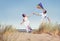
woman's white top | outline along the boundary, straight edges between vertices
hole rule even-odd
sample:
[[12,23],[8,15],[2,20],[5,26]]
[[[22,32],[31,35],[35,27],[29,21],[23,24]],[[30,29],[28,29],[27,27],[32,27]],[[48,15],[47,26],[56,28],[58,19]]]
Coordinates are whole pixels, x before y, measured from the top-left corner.
[[27,26],[30,24],[28,18],[27,17],[23,18],[24,20],[24,25]]

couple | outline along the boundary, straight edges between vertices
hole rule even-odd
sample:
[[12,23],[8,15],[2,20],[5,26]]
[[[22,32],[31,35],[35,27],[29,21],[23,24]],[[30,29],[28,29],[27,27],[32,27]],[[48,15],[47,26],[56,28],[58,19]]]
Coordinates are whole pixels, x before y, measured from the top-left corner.
[[[43,12],[39,14],[35,13],[31,14],[33,15],[37,15],[42,17],[41,21],[42,25],[45,19],[46,19],[50,22],[49,16],[48,18],[46,14],[47,12],[43,7],[41,3],[40,2],[37,6],[37,9],[42,9]],[[24,23],[26,27],[26,31],[29,32],[31,32],[32,31],[29,20],[27,19],[30,17],[25,14],[22,14],[23,20],[21,23],[22,25]],[[31,16],[31,15],[30,14],[30,16]]]

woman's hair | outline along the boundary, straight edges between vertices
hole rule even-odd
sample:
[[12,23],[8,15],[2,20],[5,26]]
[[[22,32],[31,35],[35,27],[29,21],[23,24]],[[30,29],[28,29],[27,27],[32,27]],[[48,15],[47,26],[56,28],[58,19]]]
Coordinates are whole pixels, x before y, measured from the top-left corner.
[[21,15],[24,17],[27,15],[23,14]]

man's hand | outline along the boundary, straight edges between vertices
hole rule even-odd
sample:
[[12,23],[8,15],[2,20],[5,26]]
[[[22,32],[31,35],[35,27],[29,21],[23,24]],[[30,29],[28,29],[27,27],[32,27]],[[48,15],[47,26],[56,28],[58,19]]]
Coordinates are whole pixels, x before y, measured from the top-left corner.
[[41,16],[41,15],[37,13],[33,13],[34,15]]

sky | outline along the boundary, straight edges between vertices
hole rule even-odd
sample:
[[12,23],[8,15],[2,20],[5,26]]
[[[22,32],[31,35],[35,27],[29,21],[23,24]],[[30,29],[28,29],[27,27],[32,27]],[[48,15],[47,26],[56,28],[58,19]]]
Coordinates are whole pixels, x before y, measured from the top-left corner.
[[[41,2],[42,3],[44,8],[47,10],[47,14],[50,18],[52,22],[56,22],[60,23],[60,0],[0,0],[0,24],[5,24],[14,25],[16,27],[14,28],[21,29],[25,28],[25,26],[24,25],[20,25],[20,24],[22,20],[22,13],[24,13],[28,15],[33,14],[31,13],[35,12],[41,13],[41,10],[39,10],[36,8],[37,4]],[[33,16],[35,15],[32,16],[29,18],[31,26],[31,27],[35,29],[36,28],[37,29],[39,27],[41,18],[40,16]]]

